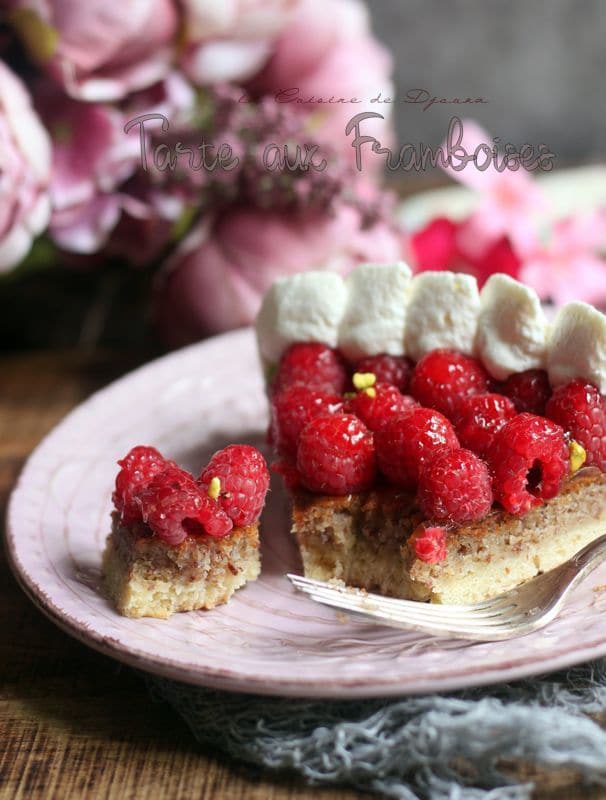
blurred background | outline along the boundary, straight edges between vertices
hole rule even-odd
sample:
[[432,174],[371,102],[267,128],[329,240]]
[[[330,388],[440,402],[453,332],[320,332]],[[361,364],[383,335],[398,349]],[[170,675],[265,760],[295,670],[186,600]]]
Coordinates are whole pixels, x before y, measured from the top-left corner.
[[[583,163],[605,159],[606,153],[606,46],[606,4],[600,0],[540,0],[530,3],[525,0],[490,0],[482,4],[471,0],[369,0],[376,35],[392,50],[395,61],[395,79],[400,99],[411,89],[424,88],[437,97],[482,97],[490,101],[484,105],[466,106],[486,129],[504,141],[549,143],[561,164]],[[399,141],[439,142],[454,107],[436,104],[424,113],[419,106],[399,102],[397,106],[396,122]]]
[[[143,0],[135,7],[120,0],[44,0],[4,0],[0,15],[0,184],[0,349],[7,351],[47,348],[118,348],[153,354],[251,321],[264,291],[277,275],[302,269],[335,267],[345,272],[360,260],[407,259],[415,269],[465,269],[483,280],[492,271],[504,271],[533,283],[545,300],[564,301],[575,291],[591,302],[606,300],[606,214],[566,222],[562,228],[536,229],[531,247],[524,225],[541,203],[528,176],[508,175],[497,185],[476,186],[484,212],[460,223],[440,218],[419,236],[402,223],[397,199],[454,181],[439,169],[390,174],[385,185],[378,162],[361,176],[352,172],[353,150],[343,131],[347,119],[362,109],[385,110],[367,103],[378,91],[394,97],[391,120],[372,130],[383,143],[439,146],[453,114],[478,121],[487,140],[549,146],[557,168],[606,163],[606,4],[600,0],[477,1],[471,0],[368,0],[369,18],[359,0],[262,0],[224,4],[208,0]],[[164,113],[173,123],[170,136],[163,137],[157,127],[146,137],[147,145],[229,141],[242,158],[239,170],[229,173],[184,170],[143,172],[138,161],[138,142],[122,133],[124,122],[149,110]],[[271,141],[299,141],[311,138],[330,162],[325,174],[287,170],[269,175],[254,150]],[[274,92],[292,85],[300,88],[301,96],[360,95],[367,104],[332,108],[312,103],[277,106]],[[42,179],[33,154],[46,140],[49,161]],[[404,100],[419,89],[438,101],[428,108]],[[5,243],[24,219],[18,258]],[[30,102],[43,130],[34,131],[24,109]],[[591,196],[600,195],[601,172],[592,175]],[[512,199],[513,212],[499,207],[498,192]],[[464,249],[471,238],[485,245],[481,253]],[[554,295],[550,293],[552,271],[563,275]],[[438,102],[468,98],[487,101],[472,105]],[[50,204],[42,221],[34,200]],[[572,206],[585,190],[576,186]]]

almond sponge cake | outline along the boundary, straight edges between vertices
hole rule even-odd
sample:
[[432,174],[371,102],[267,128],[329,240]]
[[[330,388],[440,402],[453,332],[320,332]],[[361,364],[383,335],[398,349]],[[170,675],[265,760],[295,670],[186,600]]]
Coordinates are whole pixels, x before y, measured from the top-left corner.
[[259,523],[233,529],[223,538],[188,536],[177,546],[167,546],[163,541],[152,535],[144,525],[126,527],[121,524],[118,514],[114,514],[112,528],[103,557],[103,573],[107,592],[120,614],[129,617],[152,617],[165,619],[174,613],[202,609],[210,609],[227,602],[233,593],[248,581],[256,580],[260,572]]
[[271,417],[270,434],[277,458],[272,467],[281,474],[292,497],[292,531],[300,548],[305,576],[324,581],[337,579],[355,587],[401,598],[444,603],[472,603],[500,594],[561,563],[606,530],[606,316],[584,303],[568,303],[549,325],[535,291],[506,275],[491,275],[480,292],[473,277],[447,272],[412,274],[405,264],[362,265],[331,289],[339,301],[331,304],[324,273],[311,273],[279,280],[268,292],[256,321],[259,352],[267,374]]
[[104,552],[102,573],[107,594],[119,612],[125,616],[167,618],[173,613],[201,609],[210,609],[227,602],[234,592],[248,581],[256,579],[260,572],[259,521],[269,483],[269,474],[261,452],[247,445],[231,445],[214,454],[197,479],[172,461],[166,459],[153,447],[139,446],[132,449],[121,462],[113,497],[115,509],[112,515],[112,527]]
[[520,517],[495,509],[485,520],[447,528],[444,545],[446,554],[442,560],[427,559],[427,550],[415,547],[426,531],[426,522],[412,495],[390,488],[342,497],[321,496],[299,491],[293,497],[293,531],[301,553],[305,576],[322,581],[337,579],[346,584],[396,598],[454,604],[474,603],[502,593],[537,575],[563,563],[589,542],[606,532],[606,474],[588,468],[567,481],[558,496]]

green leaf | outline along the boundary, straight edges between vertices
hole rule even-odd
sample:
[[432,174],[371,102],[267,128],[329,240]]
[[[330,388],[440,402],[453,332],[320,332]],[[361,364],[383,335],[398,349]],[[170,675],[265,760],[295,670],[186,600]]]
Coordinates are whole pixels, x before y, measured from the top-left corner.
[[59,264],[58,254],[55,246],[49,238],[44,235],[35,240],[28,254],[18,266],[9,272],[4,273],[0,275],[0,281],[5,283],[14,280],[18,280],[35,272],[51,269]]

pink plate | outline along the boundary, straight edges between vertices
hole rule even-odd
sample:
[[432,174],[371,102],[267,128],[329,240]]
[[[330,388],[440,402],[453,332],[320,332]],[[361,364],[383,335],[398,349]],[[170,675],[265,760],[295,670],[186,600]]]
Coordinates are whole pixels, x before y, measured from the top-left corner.
[[289,535],[287,500],[276,481],[263,521],[263,571],[260,579],[237,593],[228,605],[209,611],[174,615],[169,621],[124,619],[113,610],[100,590],[100,559],[109,524],[110,500],[117,459],[135,444],[149,443],[196,471],[213,451],[227,442],[246,441],[262,446],[266,424],[266,404],[252,331],[245,330],[212,339],[152,362],[92,396],[53,430],[30,457],[10,501],[7,530],[8,548],[15,573],[31,599],[59,626],[90,646],[138,668],[194,684],[225,689],[279,695],[345,698],[440,691],[518,678],[606,655],[606,563],[585,581],[558,619],[544,630],[510,642],[476,644],[436,640],[426,636],[340,618],[291,589],[284,573],[300,570],[297,551]]

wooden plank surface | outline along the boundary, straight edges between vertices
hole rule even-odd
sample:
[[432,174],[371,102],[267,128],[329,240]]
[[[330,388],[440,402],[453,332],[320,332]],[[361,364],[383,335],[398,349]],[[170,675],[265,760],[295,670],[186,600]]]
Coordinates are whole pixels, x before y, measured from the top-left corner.
[[[27,600],[12,577],[2,551],[0,563],[0,798],[15,799],[77,798],[119,800],[139,798],[178,798],[202,800],[353,800],[361,794],[347,790],[309,789],[293,776],[279,777],[235,763],[223,756],[200,748],[179,718],[167,706],[152,703],[140,679],[127,668],[86,648],[57,629]],[[104,353],[11,355],[0,362],[0,502],[2,507],[26,457],[44,434],[72,407],[90,392],[134,365],[137,359]],[[575,775],[564,771],[548,774],[527,772],[540,788],[535,797],[563,800],[606,800],[606,790],[581,788]]]

